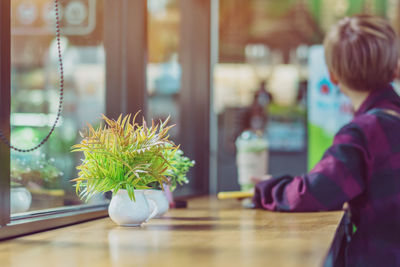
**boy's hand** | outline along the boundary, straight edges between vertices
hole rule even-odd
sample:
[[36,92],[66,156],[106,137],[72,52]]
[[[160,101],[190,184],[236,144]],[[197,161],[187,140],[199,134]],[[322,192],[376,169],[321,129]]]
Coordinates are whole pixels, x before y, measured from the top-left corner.
[[[260,177],[252,177],[250,178],[251,182],[255,185],[260,182],[272,178],[272,176],[268,174],[267,174],[265,175],[264,175]],[[246,198],[236,198],[240,201],[241,201]]]

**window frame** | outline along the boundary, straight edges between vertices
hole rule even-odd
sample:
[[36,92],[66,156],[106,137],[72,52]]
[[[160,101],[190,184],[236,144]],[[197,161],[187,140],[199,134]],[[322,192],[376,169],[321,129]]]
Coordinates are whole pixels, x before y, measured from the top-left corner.
[[102,204],[100,205],[92,205],[88,206],[82,205],[58,208],[46,211],[36,211],[17,216],[11,216],[11,221],[7,225],[0,227],[0,240],[12,238],[24,235],[40,232],[74,224],[101,218],[108,216],[107,208],[109,204]]
[[[0,76],[0,128],[3,134],[6,138],[10,138],[10,120],[11,80],[10,74],[11,74],[10,64],[11,60],[11,22],[10,18],[11,10],[11,4],[10,0],[0,1]],[[10,222],[10,148],[2,142],[0,142],[0,171],[1,169],[0,178],[0,226],[4,226]]]
[[211,60],[211,8],[215,8],[211,3],[212,0],[179,0],[180,8],[182,17],[181,21],[180,40],[180,58],[182,73],[180,102],[181,108],[181,145],[187,155],[191,158],[195,160],[194,173],[190,183],[188,192],[192,194],[201,195],[208,194],[212,183],[213,175],[210,175],[210,161],[215,159],[210,152],[210,128],[211,110],[210,112],[212,75]]

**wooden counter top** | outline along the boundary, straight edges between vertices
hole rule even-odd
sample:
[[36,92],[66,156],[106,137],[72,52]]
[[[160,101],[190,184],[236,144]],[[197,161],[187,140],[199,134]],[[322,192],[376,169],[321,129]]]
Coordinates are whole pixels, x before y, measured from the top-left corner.
[[273,267],[286,266],[320,266],[332,240],[336,227],[343,212],[303,213],[280,213],[243,209],[238,201],[234,200],[219,201],[214,198],[198,198],[190,200],[187,209],[170,210],[163,219],[154,219],[139,228],[118,227],[108,218],[102,219],[6,241],[0,243],[0,266],[37,266],[66,266],[70,267],[81,266],[199,266],[269,266]]

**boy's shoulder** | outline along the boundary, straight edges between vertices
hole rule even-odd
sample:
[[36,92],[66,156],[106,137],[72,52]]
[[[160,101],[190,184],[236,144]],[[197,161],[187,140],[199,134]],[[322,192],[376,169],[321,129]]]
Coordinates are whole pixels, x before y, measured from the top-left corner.
[[353,118],[350,122],[346,124],[340,129],[338,133],[340,133],[358,131],[364,132],[367,131],[374,129],[374,127],[376,127],[379,120],[378,118],[378,114],[374,113],[367,112],[359,115]]
[[357,143],[364,144],[368,143],[368,139],[369,139],[376,135],[376,131],[380,128],[379,125],[379,119],[377,114],[366,112],[368,113],[361,114],[355,117],[348,123],[341,128],[336,135],[335,137],[346,136],[352,140]]
[[353,118],[353,120],[349,123],[355,125],[361,130],[369,132],[369,131],[373,131],[377,127],[379,122],[380,110],[376,109],[374,109],[359,115]]
[[339,131],[337,135],[349,135],[353,137],[352,139],[356,139],[360,141],[367,142],[372,140],[370,139],[377,139],[382,138],[387,135],[389,131],[398,132],[400,129],[400,112],[398,117],[392,114],[387,113],[384,109],[380,109],[376,108],[368,111],[355,117],[347,124],[342,127]]
[[355,117],[350,123],[353,123],[358,126],[365,131],[373,131],[384,124],[388,124],[394,127],[400,127],[400,111],[395,110],[391,109],[378,108],[374,108],[366,112]]

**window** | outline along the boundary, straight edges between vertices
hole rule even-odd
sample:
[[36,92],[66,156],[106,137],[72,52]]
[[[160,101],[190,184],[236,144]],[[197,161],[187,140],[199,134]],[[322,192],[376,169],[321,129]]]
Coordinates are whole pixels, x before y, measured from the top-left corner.
[[[80,140],[78,133],[87,122],[96,124],[101,113],[114,118],[120,114],[135,113],[140,109],[146,117],[163,118],[168,112],[177,125],[173,138],[183,145],[185,153],[197,162],[187,189],[179,194],[201,194],[207,192],[208,176],[208,106],[210,84],[208,40],[209,1],[184,1],[172,0],[164,1],[161,10],[157,1],[105,0],[62,0],[60,9],[62,54],[64,63],[64,98],[62,116],[50,139],[37,151],[25,154],[12,151],[0,142],[0,239],[70,224],[107,215],[107,200],[102,194],[90,203],[82,203],[75,194],[71,179],[76,176],[75,168],[81,156],[70,151],[71,146]],[[59,82],[57,44],[55,37],[55,19],[52,7],[55,0],[1,0],[0,8],[0,127],[5,136],[11,136],[11,143],[20,148],[28,148],[37,144],[49,131],[58,109]],[[180,93],[156,95],[153,90],[165,90],[165,77],[172,89]],[[162,26],[161,30],[173,34],[164,36],[161,41],[157,35],[157,26]],[[160,95],[162,104],[167,103],[167,109],[159,113],[157,99]],[[198,23],[192,19],[193,13],[206,23]],[[177,99],[178,106],[168,105]],[[160,69],[167,70],[166,74],[160,73]],[[146,55],[150,49],[150,60]],[[186,10],[185,17],[180,10]],[[196,45],[191,43],[197,38]]]
[[[71,146],[80,140],[79,132],[87,123],[96,124],[100,115],[105,112],[105,57],[102,27],[103,1],[83,0],[85,1],[61,1],[60,11],[62,32],[61,43],[64,66],[64,97],[62,115],[50,139],[40,149],[30,153],[22,153],[11,150],[11,166],[10,170],[11,182],[11,214],[75,205],[83,204],[76,195],[71,179],[77,176],[75,168],[79,163],[81,155],[70,153]],[[11,143],[20,148],[25,149],[33,147],[45,137],[55,120],[58,110],[60,89],[59,72],[59,62],[55,32],[55,18],[54,1],[36,1],[12,0],[11,6]],[[104,196],[100,195],[87,204],[105,203]]]
[[171,114],[171,123],[176,125],[171,130],[171,138],[180,145],[186,155],[197,162],[194,167],[189,173],[189,184],[179,188],[173,193],[177,196],[209,193],[209,167],[210,155],[209,151],[210,97],[210,23],[211,1],[185,0],[148,0],[148,28],[147,32],[148,48],[147,83],[147,98],[148,118],[164,119]]
[[179,0],[148,0],[148,34],[149,60],[147,68],[148,109],[148,117],[156,120],[161,119],[165,119],[171,114],[171,124],[177,124],[171,131],[171,138],[177,142],[179,142],[180,100],[179,95],[181,88],[181,65],[179,61],[180,23]]
[[[84,203],[76,196],[74,187],[70,180],[77,176],[75,168],[81,156],[70,152],[72,145],[79,141],[79,130],[88,123],[96,124],[101,113],[106,113],[107,103],[106,99],[105,78],[104,5],[106,1],[90,0],[59,1],[62,55],[64,66],[64,91],[63,110],[58,123],[48,142],[34,152],[22,153],[11,150],[5,145],[1,144],[1,154],[4,161],[1,176],[0,197],[2,197],[0,239],[86,220],[106,215],[107,201],[104,195],[100,195],[88,203]],[[22,149],[30,148],[38,144],[48,133],[56,117],[59,103],[60,86],[57,43],[55,36],[55,19],[54,0],[15,0],[0,2],[1,67],[0,79],[2,108],[1,117],[3,134],[11,136],[11,144]]]

